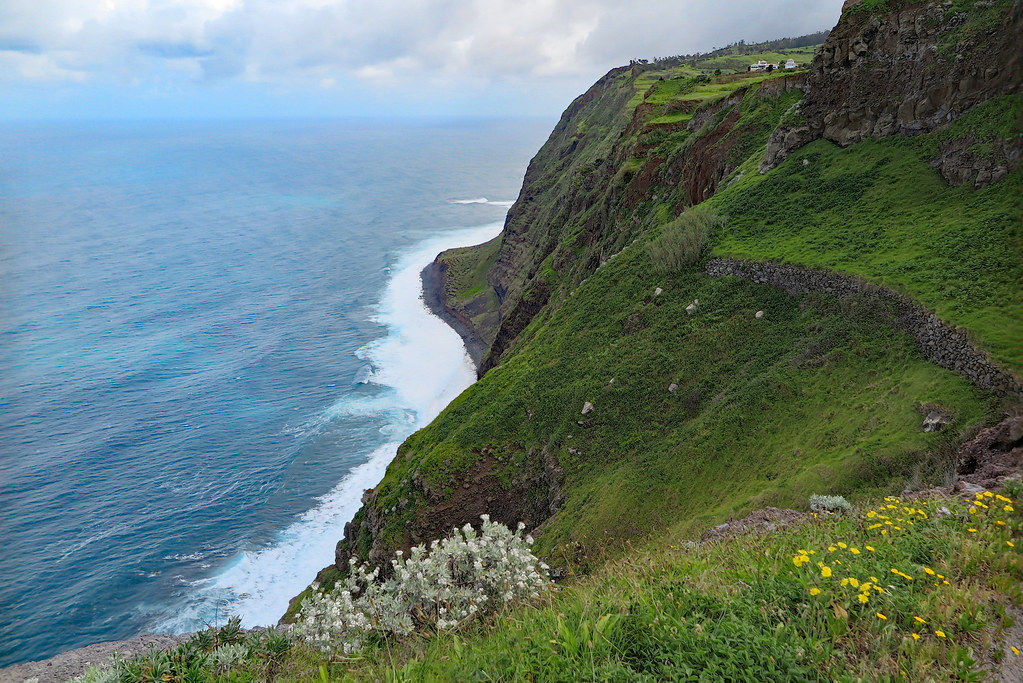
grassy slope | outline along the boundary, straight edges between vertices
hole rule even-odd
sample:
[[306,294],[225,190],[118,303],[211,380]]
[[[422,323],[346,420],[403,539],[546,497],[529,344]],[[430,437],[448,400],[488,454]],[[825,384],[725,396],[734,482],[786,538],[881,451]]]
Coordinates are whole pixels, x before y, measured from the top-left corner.
[[898,138],[866,142],[844,150],[821,140],[791,155],[779,168],[763,176],[749,168],[742,178],[709,202],[730,218],[714,249],[715,254],[746,258],[778,260],[860,275],[907,293],[935,311],[945,320],[968,329],[982,346],[1006,367],[1023,373],[1023,258],[1023,172],[1018,171],[988,188],[950,187],[925,161],[935,156],[939,140],[969,132],[980,137],[979,145],[1022,115],[1023,97],[1017,96],[990,102],[974,111],[947,133],[910,139]]
[[[916,405],[927,400],[954,408],[964,426],[984,419],[986,401],[961,379],[927,362],[906,335],[891,330],[872,306],[820,297],[800,301],[770,288],[690,274],[656,276],[643,246],[635,245],[598,270],[544,324],[539,321],[531,341],[516,355],[457,398],[434,423],[409,438],[378,489],[380,506],[389,508],[417,495],[408,482],[417,470],[434,486],[452,485],[484,446],[506,456],[507,477],[511,478],[530,447],[551,449],[565,467],[569,501],[542,530],[539,549],[555,561],[586,565],[588,556],[681,520],[688,530],[729,515],[765,505],[800,505],[814,491],[850,493],[900,485],[912,472],[921,452],[940,447],[950,436],[920,433]],[[399,540],[415,505],[388,515],[389,531]],[[698,314],[689,317],[683,310],[695,297],[702,301]],[[580,416],[583,401],[595,403],[595,414]],[[655,285],[666,290],[655,302],[650,300]],[[752,316],[759,308],[768,312],[762,321]],[[680,386],[674,394],[667,391],[672,381]]]
[[[971,516],[963,503],[945,501],[883,502],[878,509],[902,529],[885,535],[870,527],[878,517],[827,518],[780,532],[686,549],[676,533],[666,530],[656,546],[641,551],[561,590],[538,607],[513,609],[490,624],[370,653],[366,660],[336,664],[332,674],[376,679],[386,674],[397,680],[519,680],[539,676],[546,680],[646,679],[653,680],[733,680],[753,677],[762,680],[842,680],[846,678],[921,680],[978,680],[981,666],[995,668],[1023,644],[1007,633],[1013,622],[1003,600],[1023,601],[1022,515],[1001,511],[1002,501],[987,499],[990,510]],[[933,510],[948,504],[954,515],[936,520]],[[860,588],[877,577],[883,592]],[[811,561],[797,567],[792,560],[804,551]],[[833,570],[825,579],[817,564],[823,561]],[[982,662],[981,652],[994,651],[993,661]],[[862,583],[859,589],[841,581],[851,577]],[[865,604],[857,596],[865,592],[871,596]],[[913,580],[892,573],[895,568]],[[1015,548],[1005,543],[1015,537]]]

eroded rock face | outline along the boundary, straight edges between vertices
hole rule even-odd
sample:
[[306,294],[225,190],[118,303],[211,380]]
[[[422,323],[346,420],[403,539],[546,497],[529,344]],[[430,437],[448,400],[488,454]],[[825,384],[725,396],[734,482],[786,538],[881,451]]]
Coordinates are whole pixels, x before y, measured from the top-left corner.
[[[1020,92],[1022,55],[1018,37],[1023,34],[1023,3],[998,1],[977,3],[970,12],[956,12],[946,2],[900,3],[890,11],[878,14],[867,10],[845,14],[816,56],[807,75],[806,94],[799,111],[802,121],[779,129],[771,136],[760,168],[763,173],[784,159],[791,150],[822,137],[845,147],[871,137],[911,135],[940,130],[974,106],[994,97]],[[934,163],[950,183],[984,185],[997,180],[1020,161],[1020,136],[999,144],[993,154],[967,154],[971,144],[949,146]],[[843,12],[857,4],[847,2]],[[978,12],[987,12],[981,22]]]

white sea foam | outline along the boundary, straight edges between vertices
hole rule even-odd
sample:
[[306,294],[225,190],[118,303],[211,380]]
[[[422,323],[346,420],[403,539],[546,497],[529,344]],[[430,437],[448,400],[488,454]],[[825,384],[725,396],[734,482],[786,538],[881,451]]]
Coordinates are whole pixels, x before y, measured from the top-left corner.
[[363,462],[265,547],[240,553],[233,562],[194,593],[186,604],[173,615],[155,628],[185,633],[226,615],[240,615],[245,626],[274,624],[285,611],[289,600],[311,582],[317,571],[333,561],[334,549],[343,529],[358,509],[362,492],[378,483],[402,439],[433,419],[446,405],[475,380],[475,370],[458,334],[428,311],[421,298],[420,272],[439,252],[452,247],[485,242],[499,234],[501,223],[450,231],[419,244],[400,255],[376,310],[375,320],[386,327],[386,335],[363,348],[360,354],[373,369],[368,381],[386,388],[383,397],[371,399],[348,397],[339,400],[305,423],[297,432],[312,433],[339,416],[375,412],[387,415],[388,423],[382,431],[393,440],[364,455]]
[[514,200],[490,200],[485,197],[479,197],[477,198],[451,200],[451,203],[456,204],[461,204],[465,205],[472,204],[483,204],[508,208],[514,203]]

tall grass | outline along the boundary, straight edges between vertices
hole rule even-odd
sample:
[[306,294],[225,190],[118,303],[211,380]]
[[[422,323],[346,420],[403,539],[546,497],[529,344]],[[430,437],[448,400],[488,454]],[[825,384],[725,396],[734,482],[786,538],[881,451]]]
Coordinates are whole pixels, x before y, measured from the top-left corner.
[[648,244],[648,251],[657,271],[663,273],[675,272],[696,265],[707,251],[710,237],[713,231],[724,226],[725,219],[713,209],[700,205],[689,209],[669,224],[665,226],[662,233]]

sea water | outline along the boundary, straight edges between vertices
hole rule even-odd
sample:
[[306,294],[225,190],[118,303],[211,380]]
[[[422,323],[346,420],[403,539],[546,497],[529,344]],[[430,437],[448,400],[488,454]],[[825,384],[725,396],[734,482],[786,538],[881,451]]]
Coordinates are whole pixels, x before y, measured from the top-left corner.
[[418,273],[444,248],[485,241],[498,233],[529,158],[550,128],[546,120],[459,123],[226,122],[200,123],[4,124],[0,134],[0,665],[41,658],[69,648],[149,631],[190,631],[239,613],[247,626],[275,623],[295,595],[327,564],[363,493],[380,479],[400,440],[428,422],[475,377],[458,335],[424,309]]

